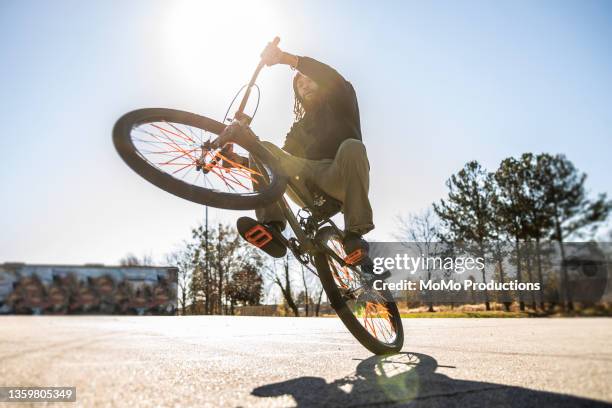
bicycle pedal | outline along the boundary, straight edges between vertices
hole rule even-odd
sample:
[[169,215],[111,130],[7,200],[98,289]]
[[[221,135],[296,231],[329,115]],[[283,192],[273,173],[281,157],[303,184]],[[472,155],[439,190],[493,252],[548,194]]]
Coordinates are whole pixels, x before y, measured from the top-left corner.
[[280,238],[276,238],[273,231],[270,231],[266,226],[255,220],[249,217],[240,217],[237,221],[237,229],[241,237],[245,239],[249,244],[253,245],[273,257],[277,258],[281,258],[285,256],[287,251],[287,247]]
[[245,233],[245,239],[250,243],[254,245],[259,248],[260,248],[272,241],[273,237],[271,233],[261,224],[257,224],[250,229]]
[[350,265],[356,265],[365,258],[366,254],[366,253],[362,248],[358,248],[346,256],[344,259],[345,262]]

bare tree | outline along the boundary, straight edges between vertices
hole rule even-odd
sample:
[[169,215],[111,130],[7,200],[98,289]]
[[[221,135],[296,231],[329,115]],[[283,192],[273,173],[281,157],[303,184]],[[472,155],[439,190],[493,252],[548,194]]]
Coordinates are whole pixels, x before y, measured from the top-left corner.
[[128,267],[137,266],[151,266],[155,264],[151,254],[145,254],[139,257],[134,254],[130,252],[125,255],[124,257],[119,260],[119,265]]
[[263,271],[265,278],[277,285],[281,292],[284,300],[286,304],[297,318],[299,316],[299,312],[292,286],[292,276],[294,273],[294,266],[289,254],[288,254],[280,261],[274,259],[263,267]]
[[250,306],[259,305],[263,291],[263,280],[256,265],[246,265],[243,270],[235,270],[231,278],[225,286],[225,292],[226,296],[229,300],[228,312],[233,315],[235,306],[241,303],[243,306],[252,305]]
[[191,248],[185,243],[184,248],[174,251],[166,256],[166,262],[170,265],[178,267],[177,283],[179,291],[178,296],[179,309],[181,310],[182,314],[185,314],[187,306],[187,302],[189,294],[189,284],[192,277],[193,267],[192,262],[193,256]]
[[305,315],[308,316],[312,314],[318,315],[317,311],[320,306],[323,290],[319,278],[309,271],[305,266],[300,264],[303,288],[303,297],[301,295],[299,300],[303,300],[305,311]]
[[[440,231],[439,220],[434,212],[429,207],[419,213],[412,213],[405,216],[398,216],[399,232],[395,237],[401,241],[408,241],[418,249],[420,254],[428,258],[437,254],[440,250],[439,236]],[[434,270],[433,265],[427,262],[426,267],[427,279],[431,281]],[[433,302],[430,298],[429,305],[429,311],[434,313]]]
[[306,272],[306,268],[302,265],[301,266],[302,280],[304,288],[304,300],[305,316],[308,317],[309,315],[309,308],[311,301],[309,295],[309,286],[307,282]]
[[262,265],[262,258],[257,249],[249,245],[240,238],[234,228],[227,225],[220,224],[216,227],[207,229],[201,225],[192,229],[192,239],[183,243],[182,247],[168,256],[167,260],[179,268],[178,282],[180,293],[179,301],[185,310],[189,309],[191,313],[216,314],[233,313],[233,307],[239,303],[252,305],[256,296],[258,300],[261,295],[257,285],[252,285],[253,293],[247,293],[248,286],[257,280],[257,275],[261,275]]
[[319,317],[321,303],[322,301],[324,291],[323,287],[321,287],[318,294],[317,301],[315,307],[315,316]]

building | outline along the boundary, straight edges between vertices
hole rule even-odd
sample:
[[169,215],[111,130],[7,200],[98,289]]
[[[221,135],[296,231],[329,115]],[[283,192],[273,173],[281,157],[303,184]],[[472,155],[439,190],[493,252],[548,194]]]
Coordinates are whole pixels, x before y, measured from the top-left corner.
[[70,265],[49,265],[14,263],[0,264],[0,314],[122,314],[153,315],[175,315],[177,308],[177,283],[178,269],[174,267],[134,266],[107,266],[100,264]]

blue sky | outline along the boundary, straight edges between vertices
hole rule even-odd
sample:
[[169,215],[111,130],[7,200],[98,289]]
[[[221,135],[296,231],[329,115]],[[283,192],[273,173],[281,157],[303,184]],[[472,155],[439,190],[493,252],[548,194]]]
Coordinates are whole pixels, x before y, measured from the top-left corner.
[[[611,152],[612,99],[612,5],[605,1],[432,1],[428,2],[222,1],[3,1],[0,5],[0,100],[2,169],[0,261],[85,263],[94,262],[115,263],[125,252],[150,253],[159,258],[189,236],[189,229],[202,219],[203,207],[166,194],[139,178],[120,161],[111,143],[112,124],[122,113],[135,108],[161,106],[192,111],[220,119],[236,90],[248,79],[266,42],[279,34],[282,48],[292,53],[311,56],[333,66],[355,85],[360,104],[364,138],[372,164],[370,194],[377,228],[368,236],[377,240],[392,239],[396,226],[395,216],[421,210],[445,194],[444,181],[468,160],[477,159],[492,171],[503,158],[528,151],[564,153],[588,176],[587,187],[593,192],[612,192],[609,180]],[[264,69],[259,80],[263,98],[253,128],[262,138],[281,144],[292,120],[291,71],[283,66]],[[240,212],[210,209],[213,222],[232,222]]]

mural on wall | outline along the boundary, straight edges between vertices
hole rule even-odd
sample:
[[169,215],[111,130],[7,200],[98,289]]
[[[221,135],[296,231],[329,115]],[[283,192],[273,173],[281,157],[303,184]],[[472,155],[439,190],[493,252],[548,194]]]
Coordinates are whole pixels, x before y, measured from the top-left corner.
[[1,264],[0,269],[0,314],[124,314],[147,315],[175,315],[177,307],[177,269],[172,267],[132,267],[82,266],[32,265],[18,264]]

